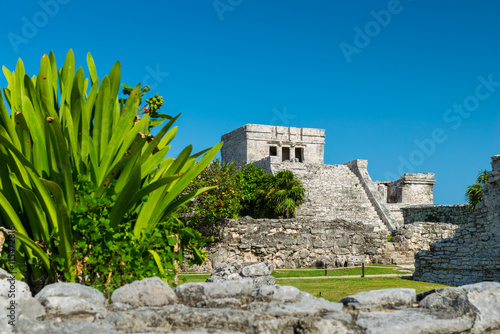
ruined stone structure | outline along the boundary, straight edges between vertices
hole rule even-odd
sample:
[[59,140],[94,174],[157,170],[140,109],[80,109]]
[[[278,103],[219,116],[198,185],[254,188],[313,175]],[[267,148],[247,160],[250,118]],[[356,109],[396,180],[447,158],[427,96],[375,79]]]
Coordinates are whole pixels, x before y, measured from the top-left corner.
[[445,239],[432,244],[429,251],[421,251],[415,255],[415,270],[414,279],[424,281],[455,285],[460,285],[484,281],[495,281],[500,282],[500,155],[492,156],[492,171],[488,173],[488,183],[483,188],[483,195],[482,200],[476,207],[477,211],[469,217],[468,221],[456,230],[454,237]]
[[445,238],[453,237],[456,229],[469,219],[470,213],[467,205],[433,205],[434,173],[405,174],[396,181],[372,181],[368,172],[366,160],[355,160],[339,165],[324,165],[325,130],[319,129],[306,129],[250,124],[241,127],[223,136],[222,162],[232,162],[239,166],[253,162],[271,174],[286,169],[293,171],[302,182],[306,192],[306,202],[296,210],[297,219],[284,220],[254,219],[248,217],[238,220],[227,220],[218,224],[205,234],[216,236],[216,242],[209,246],[206,267],[209,271],[211,266],[226,261],[271,261],[277,268],[298,267],[311,267],[320,265],[349,266],[362,263],[413,264],[415,252],[429,249],[430,244]]
[[384,225],[391,231],[396,229],[403,224],[402,207],[419,204],[433,204],[433,186],[435,182],[433,173],[405,174],[396,181],[373,182],[368,173],[366,160],[354,160],[341,165],[324,165],[325,129],[316,129],[248,124],[222,136],[224,143],[221,152],[222,162],[231,162],[238,166],[253,163],[271,173],[286,169],[293,171],[302,182],[306,191],[306,202],[297,209],[297,217],[311,219],[332,220],[339,219],[369,223],[375,226]]

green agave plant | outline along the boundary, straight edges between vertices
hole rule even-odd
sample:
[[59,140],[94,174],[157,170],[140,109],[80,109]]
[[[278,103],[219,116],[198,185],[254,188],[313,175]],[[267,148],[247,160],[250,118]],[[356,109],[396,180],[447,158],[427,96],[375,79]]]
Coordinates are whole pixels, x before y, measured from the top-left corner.
[[[70,215],[78,200],[74,186],[79,176],[86,178],[98,188],[92,195],[100,198],[113,184],[115,203],[110,210],[110,226],[117,227],[126,221],[133,225],[133,233],[137,239],[146,238],[160,222],[164,222],[184,203],[212,187],[200,189],[185,195],[178,196],[216,155],[223,143],[193,155],[189,145],[175,158],[167,158],[171,142],[178,130],[173,125],[178,117],[164,117],[166,123],[154,137],[148,136],[152,120],[148,114],[138,118],[141,88],[140,84],[133,88],[126,100],[119,100],[120,80],[120,63],[115,63],[108,76],[99,81],[92,56],[88,54],[87,59],[90,82],[85,76],[82,68],[76,69],[74,55],[70,49],[63,66],[58,72],[54,53],[42,56],[39,74],[30,78],[25,72],[23,62],[19,60],[14,72],[2,67],[9,86],[0,95],[0,217],[0,226],[16,229],[16,267],[24,267],[35,278],[53,282],[59,279],[52,255],[57,254],[64,259],[64,274],[67,281],[75,281],[77,270],[72,254],[74,245]],[[20,280],[22,275],[18,269],[12,273]],[[4,96],[10,110],[6,107]]]

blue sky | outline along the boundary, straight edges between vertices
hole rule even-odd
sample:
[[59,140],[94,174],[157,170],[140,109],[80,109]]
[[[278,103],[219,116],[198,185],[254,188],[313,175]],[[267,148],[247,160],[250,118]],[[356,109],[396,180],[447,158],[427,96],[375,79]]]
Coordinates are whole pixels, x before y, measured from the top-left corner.
[[[133,1],[19,0],[2,4],[0,43],[0,63],[13,70],[18,57],[22,58],[29,74],[36,74],[41,56],[53,50],[61,65],[69,48],[73,48],[79,65],[86,69],[85,55],[90,51],[96,61],[99,76],[104,77],[118,59],[122,64],[122,81],[130,85],[147,81],[165,100],[165,111],[171,114],[182,112],[174,153],[191,143],[199,150],[218,143],[221,135],[247,123],[268,124],[326,129],[325,164],[340,164],[355,159],[367,159],[372,180],[394,179],[406,172],[436,172],[435,204],[464,203],[464,188],[472,182],[480,169],[491,169],[490,156],[500,153],[500,48],[498,42],[500,27],[500,1],[431,0],[369,1],[340,0],[296,1],[229,0],[203,1]],[[1,77],[0,86],[5,87],[7,82]]]

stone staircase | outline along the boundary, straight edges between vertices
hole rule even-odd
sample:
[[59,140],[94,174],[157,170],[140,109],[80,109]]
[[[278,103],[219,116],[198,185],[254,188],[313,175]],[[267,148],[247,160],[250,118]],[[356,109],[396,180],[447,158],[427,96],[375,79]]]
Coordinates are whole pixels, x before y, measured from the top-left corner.
[[297,209],[297,217],[306,218],[313,218],[322,220],[339,219],[344,219],[350,221],[360,221],[380,225],[381,229],[385,227],[363,188],[359,179],[346,165],[325,165],[303,164],[299,169],[284,165],[295,173],[302,182],[306,190],[306,202]]

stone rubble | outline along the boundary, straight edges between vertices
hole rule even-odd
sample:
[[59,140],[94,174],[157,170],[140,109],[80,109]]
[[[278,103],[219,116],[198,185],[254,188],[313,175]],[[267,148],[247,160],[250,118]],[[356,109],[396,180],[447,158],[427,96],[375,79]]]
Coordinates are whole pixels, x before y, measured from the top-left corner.
[[[486,282],[454,288],[437,289],[417,296],[414,289],[390,289],[365,292],[343,298],[340,303],[330,302],[290,286],[266,285],[255,288],[251,277],[217,283],[185,283],[173,290],[159,278],[152,277],[124,286],[113,293],[109,305],[99,290],[75,283],[56,283],[47,286],[32,298],[24,282],[14,281],[17,293],[15,300],[15,327],[8,324],[5,316],[0,323],[0,333],[82,334],[97,333],[225,333],[395,333],[435,334],[442,333],[500,333],[500,283]],[[7,306],[10,302],[6,287],[10,282],[8,273],[0,279],[0,303]],[[264,268],[265,264],[250,271]],[[252,266],[242,264],[242,269]]]

